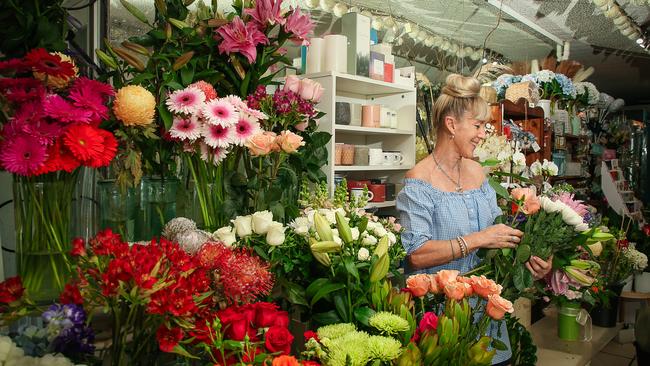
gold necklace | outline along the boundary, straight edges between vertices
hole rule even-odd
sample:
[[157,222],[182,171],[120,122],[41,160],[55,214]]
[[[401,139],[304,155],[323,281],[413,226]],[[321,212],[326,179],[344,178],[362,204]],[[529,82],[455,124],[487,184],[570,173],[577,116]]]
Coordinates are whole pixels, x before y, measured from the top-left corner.
[[459,193],[463,191],[463,188],[460,183],[461,177],[461,170],[460,163],[462,160],[462,156],[461,158],[456,165],[457,167],[458,165],[458,180],[456,181],[448,175],[441,165],[437,160],[434,154],[432,154],[433,159],[436,164],[438,168],[443,174],[449,180],[456,185],[456,192]]

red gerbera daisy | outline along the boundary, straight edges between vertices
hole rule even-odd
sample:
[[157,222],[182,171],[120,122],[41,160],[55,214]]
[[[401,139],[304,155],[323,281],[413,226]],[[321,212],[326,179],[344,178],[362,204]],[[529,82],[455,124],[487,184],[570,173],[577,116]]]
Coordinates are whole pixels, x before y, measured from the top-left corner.
[[61,77],[66,78],[73,77],[75,73],[74,66],[71,62],[63,61],[60,56],[48,53],[44,48],[37,48],[31,50],[25,57],[25,61],[33,67],[34,71],[43,73],[52,77]]
[[60,171],[65,171],[69,173],[73,171],[81,165],[79,161],[74,157],[70,151],[62,146],[61,142],[58,138],[47,150],[48,158],[40,169],[34,174],[37,175]]
[[112,133],[108,131],[101,129],[97,129],[98,133],[102,136],[103,140],[103,152],[97,157],[85,163],[90,167],[97,168],[101,167],[108,166],[115,156],[117,151],[118,144],[116,139]]
[[97,159],[101,159],[104,152],[104,138],[101,134],[100,129],[87,125],[80,124],[71,126],[68,128],[63,137],[63,143],[72,153],[74,157],[80,160],[84,164]]
[[24,60],[16,58],[4,61],[0,61],[0,71],[11,70],[15,72],[16,73],[21,73],[27,71],[31,69],[30,65],[25,62]]

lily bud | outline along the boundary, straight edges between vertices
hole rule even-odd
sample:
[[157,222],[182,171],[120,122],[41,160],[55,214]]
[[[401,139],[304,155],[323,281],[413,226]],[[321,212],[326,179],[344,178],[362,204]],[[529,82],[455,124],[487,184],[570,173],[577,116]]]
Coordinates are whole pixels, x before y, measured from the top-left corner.
[[348,244],[353,241],[352,233],[349,225],[344,216],[340,212],[336,211],[335,214],[336,221],[339,234],[344,243]]
[[317,211],[314,215],[314,223],[317,232],[319,236],[321,241],[332,241],[334,240],[332,231],[330,227],[330,223],[319,213]]

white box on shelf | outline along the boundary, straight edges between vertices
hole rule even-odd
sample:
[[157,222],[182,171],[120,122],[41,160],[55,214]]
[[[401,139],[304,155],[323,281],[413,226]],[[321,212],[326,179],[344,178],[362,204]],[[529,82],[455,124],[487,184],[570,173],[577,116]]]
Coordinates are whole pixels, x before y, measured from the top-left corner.
[[403,68],[394,69],[394,75],[393,82],[400,85],[411,86],[415,85],[415,76],[414,67],[405,67]]
[[346,35],[348,39],[347,60],[347,73],[369,77],[370,43],[370,18],[358,13],[347,13],[341,17],[339,21],[340,25],[335,25],[334,29],[340,28],[340,34]]

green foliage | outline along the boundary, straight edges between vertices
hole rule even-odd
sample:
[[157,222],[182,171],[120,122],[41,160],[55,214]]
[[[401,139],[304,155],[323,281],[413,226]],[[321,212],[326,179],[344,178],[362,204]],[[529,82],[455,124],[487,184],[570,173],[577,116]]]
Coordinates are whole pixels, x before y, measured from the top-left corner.
[[537,348],[534,343],[530,333],[528,331],[523,325],[519,323],[517,318],[509,316],[506,317],[506,322],[512,355],[511,360],[511,365],[516,366],[534,366],[537,362],[536,352]]
[[67,45],[65,41],[68,31],[66,20],[67,13],[62,6],[63,0],[5,0],[0,3],[0,42],[0,50],[6,58],[15,58],[24,56],[30,49],[41,47],[51,51],[62,51],[66,49]]

